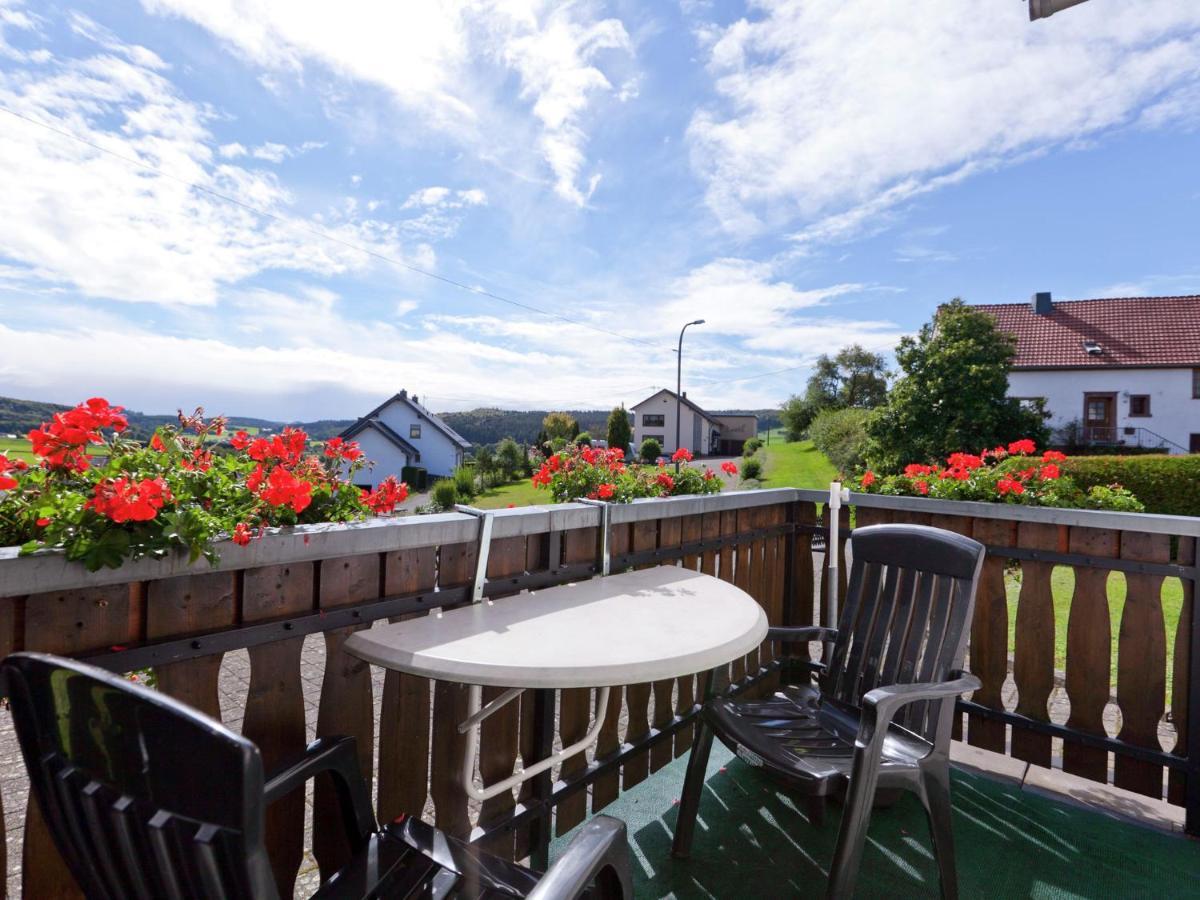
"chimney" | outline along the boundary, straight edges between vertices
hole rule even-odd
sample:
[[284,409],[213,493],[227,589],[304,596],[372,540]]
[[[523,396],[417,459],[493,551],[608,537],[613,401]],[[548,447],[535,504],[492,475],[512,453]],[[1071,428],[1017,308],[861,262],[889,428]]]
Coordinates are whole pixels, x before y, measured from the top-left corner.
[[1051,292],[1036,292],[1031,299],[1031,308],[1036,315],[1048,315],[1052,314],[1054,310]]
[[419,402],[417,395],[413,395],[411,399],[414,404],[420,403]]
[[406,389],[402,389],[399,393],[399,397],[403,399],[407,397],[407,393]]
[[686,399],[687,397],[687,392],[685,391],[683,391],[681,395],[682,399]]

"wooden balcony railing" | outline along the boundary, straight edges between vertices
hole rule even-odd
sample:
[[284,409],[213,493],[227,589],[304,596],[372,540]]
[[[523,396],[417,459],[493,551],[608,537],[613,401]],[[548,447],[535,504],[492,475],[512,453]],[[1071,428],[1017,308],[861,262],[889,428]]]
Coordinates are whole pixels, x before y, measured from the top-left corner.
[[[369,668],[343,651],[346,637],[377,620],[426,615],[431,608],[469,602],[481,521],[459,513],[340,526],[310,526],[267,536],[245,548],[227,546],[217,567],[171,558],[91,574],[55,555],[18,558],[13,550],[0,550],[0,651],[39,650],[85,657],[116,672],[153,668],[161,689],[219,717],[218,678],[225,653],[247,650],[251,680],[243,715],[224,713],[261,747],[268,768],[302,747],[307,737],[306,700],[316,703],[315,733],[357,736],[365,772],[372,773],[379,818],[431,808],[438,826],[485,841],[492,850],[522,857],[547,839],[549,820],[559,835],[689,749],[700,683],[693,677],[614,690],[594,760],[569,760],[553,779],[471,809],[457,781],[464,688],[388,672],[377,704]],[[1200,721],[1200,632],[1194,616],[1198,519],[853,495],[855,524],[915,520],[970,534],[990,547],[971,637],[970,666],[985,684],[962,708],[956,734],[969,743],[1187,806],[1188,831],[1200,834],[1200,734],[1187,723]],[[782,489],[647,501],[610,507],[609,545],[614,569],[674,562],[730,580],[758,599],[774,624],[810,624],[822,617],[813,545],[823,493]],[[567,505],[497,511],[493,523],[485,593],[493,598],[598,574],[603,513],[596,505]],[[489,782],[509,775],[520,758],[556,737],[569,744],[587,730],[592,691],[569,689],[548,703],[531,692],[486,721],[483,730],[482,774]],[[33,809],[24,828],[23,891],[28,897],[77,894]],[[302,797],[273,809],[267,821],[268,844],[282,894],[289,895],[305,850]],[[337,816],[333,797],[320,785],[314,800],[315,857],[324,874],[337,867],[345,849],[326,839]],[[736,689],[768,691],[778,681],[778,662],[767,644],[729,670]],[[301,676],[302,641],[322,634],[326,665],[319,685]],[[1064,655],[1070,717],[1058,722],[1047,705],[1055,683],[1056,655]],[[1121,726],[1115,734],[1106,727],[1105,710],[1114,689]],[[1055,635],[1055,603],[1069,607],[1065,636]],[[1126,579],[1123,606],[1110,596],[1114,571]],[[1162,587],[1167,578],[1177,584],[1164,620]],[[1061,566],[1074,572],[1074,585],[1064,600]],[[1168,697],[1170,746],[1160,739]],[[1007,599],[1019,572],[1019,598]]]

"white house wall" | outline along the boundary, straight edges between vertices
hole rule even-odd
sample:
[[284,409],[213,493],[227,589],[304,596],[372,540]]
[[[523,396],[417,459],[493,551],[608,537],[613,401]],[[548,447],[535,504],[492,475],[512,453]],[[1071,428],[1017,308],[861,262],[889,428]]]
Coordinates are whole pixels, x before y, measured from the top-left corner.
[[[1099,370],[1024,370],[1011,372],[1009,378],[1009,396],[1023,398],[1041,397],[1045,399],[1052,429],[1083,418],[1085,393],[1117,393],[1115,416],[1118,438],[1135,439],[1123,435],[1124,427],[1145,428],[1180,446],[1171,448],[1172,452],[1182,452],[1179,447],[1188,448],[1191,435],[1200,433],[1200,400],[1192,397],[1192,369],[1114,369]],[[1130,417],[1129,412],[1129,396],[1150,395],[1150,417]]]
[[[417,413],[408,403],[397,401],[390,404],[377,415],[379,419],[420,452],[420,461],[414,464],[425,468],[430,475],[440,477],[449,476],[461,461],[462,449],[425,417]],[[410,436],[411,425],[421,425],[420,438]]]
[[[636,453],[647,436],[659,438],[665,455],[670,456],[677,448],[675,437],[676,411],[676,399],[664,393],[654,396],[631,409],[635,415],[633,448]],[[691,407],[683,402],[680,424],[680,440],[684,447],[697,454],[706,454],[710,452],[710,443],[715,423],[697,415]],[[644,426],[643,414],[664,415],[663,426]],[[697,424],[699,427],[700,441],[695,440]]]
[[365,469],[356,476],[355,483],[361,486],[376,487],[387,475],[394,475],[399,479],[402,474],[402,469],[409,463],[404,452],[374,428],[367,428],[352,439],[357,441],[366,458],[375,464],[369,470]]

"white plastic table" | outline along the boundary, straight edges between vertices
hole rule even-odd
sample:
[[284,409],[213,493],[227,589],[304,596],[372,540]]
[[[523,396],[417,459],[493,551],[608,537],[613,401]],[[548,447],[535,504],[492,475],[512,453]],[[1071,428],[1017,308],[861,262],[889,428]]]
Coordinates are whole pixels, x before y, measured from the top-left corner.
[[[487,600],[429,616],[359,631],[344,644],[348,652],[380,667],[425,677],[470,685],[470,715],[458,728],[469,735],[463,762],[463,784],[469,795],[483,801],[543,772],[564,759],[584,751],[597,741],[611,687],[675,678],[716,668],[754,650],[766,637],[768,624],[761,606],[741,589],[711,576],[669,565],[554,587],[495,602]],[[524,768],[522,772],[489,786],[474,784],[480,722],[527,689],[595,688],[600,689],[594,723],[584,739]],[[483,686],[505,687],[511,689],[481,708]]]

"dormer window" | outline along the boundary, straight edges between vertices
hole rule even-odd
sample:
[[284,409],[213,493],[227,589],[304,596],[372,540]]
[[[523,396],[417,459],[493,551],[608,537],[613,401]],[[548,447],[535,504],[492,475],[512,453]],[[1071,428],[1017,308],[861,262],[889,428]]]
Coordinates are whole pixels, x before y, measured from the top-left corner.
[[1084,351],[1090,356],[1099,356],[1103,354],[1103,349],[1098,342],[1091,340],[1084,340],[1082,344]]

